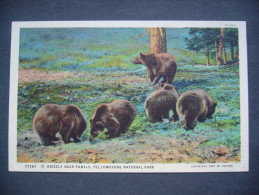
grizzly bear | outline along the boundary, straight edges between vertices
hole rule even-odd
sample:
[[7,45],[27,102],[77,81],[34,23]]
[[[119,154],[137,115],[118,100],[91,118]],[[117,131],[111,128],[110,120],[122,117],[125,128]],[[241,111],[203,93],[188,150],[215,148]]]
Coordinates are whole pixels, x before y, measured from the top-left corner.
[[42,145],[48,146],[49,145],[56,145],[51,141],[57,141],[56,133],[59,131],[65,144],[69,143],[71,136],[75,142],[80,142],[79,138],[80,138],[84,130],[86,129],[87,125],[84,115],[78,107],[74,105],[68,105],[62,106],[64,105],[50,104],[46,104],[39,109],[36,113],[33,120],[33,129],[38,135],[41,141]]
[[117,99],[110,103],[104,104],[99,105],[96,109],[94,114],[91,120],[90,119],[91,126],[90,133],[91,135],[89,139],[91,141],[107,128],[106,136],[108,134],[108,138],[112,138],[120,136],[121,133],[125,133],[126,132],[133,121],[136,115],[136,109],[133,104],[126,100],[121,99]]
[[156,91],[155,91],[148,96],[144,104],[144,108],[149,121],[154,122],[162,122],[164,118],[165,119],[169,119],[169,112],[172,108],[174,114],[172,118],[174,121],[178,120],[178,115],[176,111],[176,103],[179,96],[173,85],[167,84],[161,84],[162,88]]
[[134,64],[142,64],[146,66],[147,73],[153,85],[156,85],[163,76],[163,80],[160,82],[163,83],[172,84],[172,82],[176,73],[177,67],[176,60],[174,56],[168,53],[162,53],[158,54],[154,53],[140,53],[136,58],[132,60],[133,65]]
[[210,118],[211,116],[215,111],[216,105],[217,107],[217,102],[214,101],[206,91],[200,89],[198,90],[188,91],[182,94],[179,98],[176,105],[176,109],[179,116],[186,130],[193,130],[197,122],[197,120],[200,122],[204,122],[206,118]]

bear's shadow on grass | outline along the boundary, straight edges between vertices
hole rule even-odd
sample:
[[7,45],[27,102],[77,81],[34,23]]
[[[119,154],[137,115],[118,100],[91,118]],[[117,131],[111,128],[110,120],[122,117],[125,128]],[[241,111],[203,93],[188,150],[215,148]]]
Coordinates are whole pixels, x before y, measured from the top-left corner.
[[200,89],[204,89],[204,86],[208,86],[209,82],[207,79],[187,79],[185,80],[174,81],[173,84],[173,85],[177,91],[178,91],[178,90],[183,92],[189,90]]

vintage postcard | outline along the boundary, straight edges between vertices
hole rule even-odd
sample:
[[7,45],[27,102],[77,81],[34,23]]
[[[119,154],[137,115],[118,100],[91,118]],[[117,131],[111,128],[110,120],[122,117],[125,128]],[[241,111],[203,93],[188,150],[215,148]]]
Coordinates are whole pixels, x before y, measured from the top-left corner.
[[249,170],[248,125],[248,89],[247,66],[246,23],[241,21],[121,21],[49,21],[44,22],[13,22],[12,27],[10,79],[9,132],[9,171],[42,172],[155,172],[159,173],[194,172],[240,172]]

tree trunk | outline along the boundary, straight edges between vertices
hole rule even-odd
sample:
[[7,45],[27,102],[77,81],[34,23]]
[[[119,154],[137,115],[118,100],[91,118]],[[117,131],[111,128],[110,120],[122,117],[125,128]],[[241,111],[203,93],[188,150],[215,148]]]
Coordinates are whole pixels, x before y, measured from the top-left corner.
[[226,53],[224,43],[223,41],[223,54],[224,60],[224,64],[226,64],[227,58],[226,57]]
[[210,45],[206,44],[206,65],[210,65],[209,58],[209,46]]
[[235,60],[239,59],[239,47],[237,47],[236,54],[235,55],[235,59],[234,57]]
[[149,28],[150,38],[150,52],[159,53],[166,53],[167,51],[166,33],[166,29],[164,28]]
[[215,37],[215,60],[217,65],[218,63],[217,58],[218,54],[217,47],[217,41]]
[[234,49],[233,44],[234,43],[230,42],[230,48],[231,56],[231,60],[234,60]]
[[222,57],[222,52],[224,44],[223,40],[224,34],[224,28],[221,28],[221,31],[219,43],[219,48],[218,52],[217,63],[218,65],[222,65],[223,64]]

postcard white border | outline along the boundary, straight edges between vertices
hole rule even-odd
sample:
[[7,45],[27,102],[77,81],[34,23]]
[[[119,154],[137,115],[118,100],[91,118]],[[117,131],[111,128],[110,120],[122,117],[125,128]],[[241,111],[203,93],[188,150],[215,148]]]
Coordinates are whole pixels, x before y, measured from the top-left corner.
[[[12,22],[12,28],[10,70],[9,112],[9,171],[34,172],[114,172],[137,173],[171,173],[194,172],[245,172],[249,170],[249,141],[248,134],[249,130],[248,109],[248,84],[247,61],[247,50],[246,27],[246,21],[42,21],[40,22]],[[240,76],[240,121],[241,152],[241,161],[238,163],[213,163],[177,164],[146,163],[136,164],[104,164],[64,163],[17,163],[17,114],[18,86],[19,48],[20,28],[79,28],[81,27],[95,28],[136,27],[165,27],[169,28],[202,27],[214,28],[218,27],[231,28],[238,28],[239,36]]]

